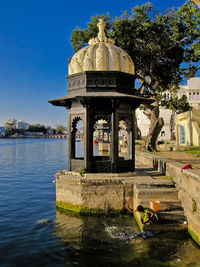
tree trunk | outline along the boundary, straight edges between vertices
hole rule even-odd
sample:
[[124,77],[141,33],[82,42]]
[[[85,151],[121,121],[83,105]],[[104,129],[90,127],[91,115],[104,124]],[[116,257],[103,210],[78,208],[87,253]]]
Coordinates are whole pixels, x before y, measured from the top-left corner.
[[[147,136],[143,143],[142,148],[144,148],[149,151],[156,151],[156,142],[159,134],[164,124],[164,122],[163,118],[159,118],[159,104],[155,96],[154,98],[155,102],[151,105],[145,106],[152,112],[149,114],[147,114],[147,116],[150,120],[151,125]],[[157,89],[159,84],[156,80],[150,91],[153,94],[151,95],[155,95]]]
[[152,110],[151,109],[151,114],[150,118],[151,126],[149,130],[148,134],[145,140],[144,141],[142,148],[144,148],[149,151],[156,151],[156,142],[159,134],[164,124],[164,122],[163,118],[159,118],[159,106],[157,101],[156,101]]

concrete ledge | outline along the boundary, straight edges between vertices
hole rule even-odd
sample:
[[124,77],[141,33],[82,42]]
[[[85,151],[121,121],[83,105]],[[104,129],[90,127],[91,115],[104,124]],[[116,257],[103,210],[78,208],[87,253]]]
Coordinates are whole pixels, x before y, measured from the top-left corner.
[[199,244],[200,236],[200,177],[200,170],[188,169],[183,169],[181,172],[181,168],[185,165],[170,159],[162,158],[152,154],[138,151],[136,151],[135,155],[135,159],[146,165],[150,166],[162,174],[165,175],[171,176],[173,180],[178,191],[178,196],[182,203],[183,208],[188,221],[188,226],[189,232],[194,240]]

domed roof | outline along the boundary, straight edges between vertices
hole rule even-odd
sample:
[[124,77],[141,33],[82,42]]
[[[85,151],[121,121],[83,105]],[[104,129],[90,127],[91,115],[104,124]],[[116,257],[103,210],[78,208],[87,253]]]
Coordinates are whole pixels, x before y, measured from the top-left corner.
[[134,66],[133,62],[130,56],[122,49],[114,45],[114,40],[107,38],[105,34],[104,29],[106,25],[103,19],[100,19],[100,21],[98,24],[99,30],[98,37],[90,39],[88,46],[80,50],[73,56],[69,65],[69,75],[86,71],[118,71],[133,74],[135,73]]

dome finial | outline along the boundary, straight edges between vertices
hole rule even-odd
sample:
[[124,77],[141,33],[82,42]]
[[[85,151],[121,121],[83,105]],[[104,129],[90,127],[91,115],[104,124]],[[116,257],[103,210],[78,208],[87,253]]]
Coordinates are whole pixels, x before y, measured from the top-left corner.
[[108,40],[107,39],[104,31],[106,24],[104,22],[104,18],[100,18],[99,23],[97,25],[99,29],[98,37],[100,41],[100,42],[104,42]]
[[90,39],[88,43],[90,45],[91,45],[103,42],[106,43],[113,44],[116,42],[113,39],[109,38],[106,37],[104,30],[106,26],[106,23],[104,23],[104,18],[100,18],[99,21],[99,23],[97,25],[99,29],[99,32],[97,37],[95,38]]

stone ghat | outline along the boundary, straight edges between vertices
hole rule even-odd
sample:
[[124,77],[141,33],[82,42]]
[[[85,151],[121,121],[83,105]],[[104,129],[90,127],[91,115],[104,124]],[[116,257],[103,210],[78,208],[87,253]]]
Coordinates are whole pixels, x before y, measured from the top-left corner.
[[[109,174],[105,173],[86,174],[82,178],[79,173],[62,170],[56,174],[56,203],[57,207],[81,213],[97,214],[106,213],[113,214],[126,213],[125,204],[129,199],[129,206],[134,209],[140,204],[146,207],[149,207],[149,200],[157,200],[161,202],[161,207],[158,213],[159,217],[161,223],[153,226],[153,230],[158,231],[181,230],[187,228],[187,222],[179,199],[178,198],[178,193],[172,180],[155,179],[147,173],[153,169],[145,165],[142,165],[138,162],[136,162],[136,172],[132,173]],[[141,222],[139,213],[136,213],[135,216],[140,229],[145,229]]]
[[187,218],[188,224],[188,230],[193,239],[200,245],[200,193],[199,195],[200,189],[200,169],[185,169],[181,170],[184,165],[183,164],[173,160],[159,157],[155,155],[138,151],[136,151],[136,159],[142,163],[148,164],[149,167],[157,171],[163,175],[167,175],[173,179],[176,188],[178,192],[178,197],[180,200],[185,214]]

